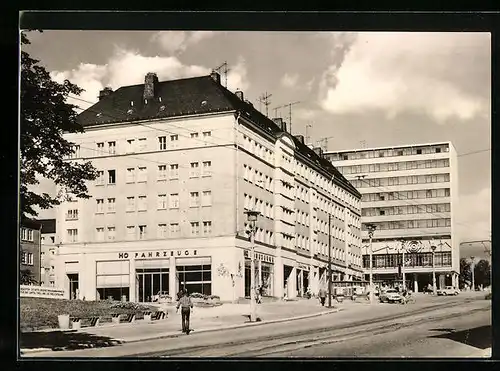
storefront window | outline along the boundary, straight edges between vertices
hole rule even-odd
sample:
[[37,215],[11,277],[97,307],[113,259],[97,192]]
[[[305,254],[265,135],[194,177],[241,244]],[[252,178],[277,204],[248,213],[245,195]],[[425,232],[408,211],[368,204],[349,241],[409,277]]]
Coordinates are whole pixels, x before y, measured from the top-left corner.
[[274,275],[273,271],[273,267],[272,263],[262,262],[261,271],[262,275],[262,279],[261,281],[264,287],[264,296],[273,296],[273,279]]
[[130,300],[129,291],[130,282],[129,275],[129,261],[96,261],[96,287],[98,296],[98,300],[103,300],[107,299],[120,300],[124,295],[126,300]]
[[200,293],[206,295],[212,295],[211,276],[212,276],[211,265],[211,258],[188,258],[184,259],[178,258],[176,261],[177,277],[179,284],[179,288],[185,288],[190,294],[195,293]]
[[157,299],[157,295],[160,293],[164,294],[167,293],[172,297],[174,296],[172,292],[170,292],[169,281],[169,259],[164,259],[160,260],[136,260],[136,300],[140,302],[150,302]]

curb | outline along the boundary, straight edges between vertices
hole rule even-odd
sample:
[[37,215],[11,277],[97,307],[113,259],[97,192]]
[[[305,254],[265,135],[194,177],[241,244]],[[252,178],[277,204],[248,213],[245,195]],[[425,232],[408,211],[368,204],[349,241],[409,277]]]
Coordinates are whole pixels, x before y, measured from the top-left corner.
[[[324,315],[336,313],[345,310],[341,308],[334,308],[336,309],[317,313],[298,316],[265,321],[245,323],[223,327],[216,327],[197,330],[196,333],[215,332],[213,331],[227,330],[239,328],[263,325],[284,322],[316,317]],[[163,333],[165,334],[154,335],[147,337],[136,338],[131,340],[113,339],[113,340],[122,342],[122,344],[129,344],[144,341],[179,337],[184,335],[176,332]],[[31,353],[52,352],[56,352],[49,348],[37,348],[35,349],[20,349],[21,356]],[[85,330],[82,329],[78,331]]]
[[[284,318],[273,320],[239,324],[222,327],[216,327],[197,330],[196,333],[200,333],[217,331],[222,330],[227,330],[239,328],[256,326],[277,323],[298,320],[307,318],[311,318],[320,316],[339,312],[345,310],[340,308],[335,308],[333,310],[293,317]],[[168,338],[174,338],[179,337],[184,335],[174,332],[170,332],[162,334],[144,338],[136,338],[131,340],[115,339],[121,341],[125,344],[128,344],[142,341],[153,340]]]

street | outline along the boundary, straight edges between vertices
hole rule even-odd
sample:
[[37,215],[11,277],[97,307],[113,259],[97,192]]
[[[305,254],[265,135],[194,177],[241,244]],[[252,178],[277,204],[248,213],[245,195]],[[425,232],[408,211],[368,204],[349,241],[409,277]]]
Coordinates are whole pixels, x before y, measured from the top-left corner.
[[484,300],[484,296],[470,297],[433,297],[427,301],[407,305],[391,304],[376,304],[372,308],[368,305],[314,318],[236,329],[232,329],[196,334],[196,328],[192,334],[176,338],[142,341],[104,349],[79,350],[71,352],[53,352],[54,357],[245,357],[413,357],[480,357],[485,349],[491,347],[491,301]]

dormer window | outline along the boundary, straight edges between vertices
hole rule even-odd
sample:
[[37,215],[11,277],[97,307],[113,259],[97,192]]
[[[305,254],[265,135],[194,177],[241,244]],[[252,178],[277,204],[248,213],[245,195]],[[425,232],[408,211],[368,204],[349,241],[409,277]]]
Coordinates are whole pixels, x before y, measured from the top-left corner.
[[159,102],[162,102],[162,98],[160,97],[158,97]]

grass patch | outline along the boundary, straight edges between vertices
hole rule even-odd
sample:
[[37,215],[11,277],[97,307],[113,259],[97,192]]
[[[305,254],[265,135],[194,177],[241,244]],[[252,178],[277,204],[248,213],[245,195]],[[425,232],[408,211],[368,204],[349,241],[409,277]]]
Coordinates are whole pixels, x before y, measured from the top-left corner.
[[20,327],[22,332],[51,328],[58,328],[58,315],[68,314],[72,317],[76,317],[85,318],[97,316],[109,316],[113,313],[128,314],[146,311],[156,310],[157,307],[141,305],[134,303],[122,303],[114,301],[89,301],[42,298],[20,298]]

